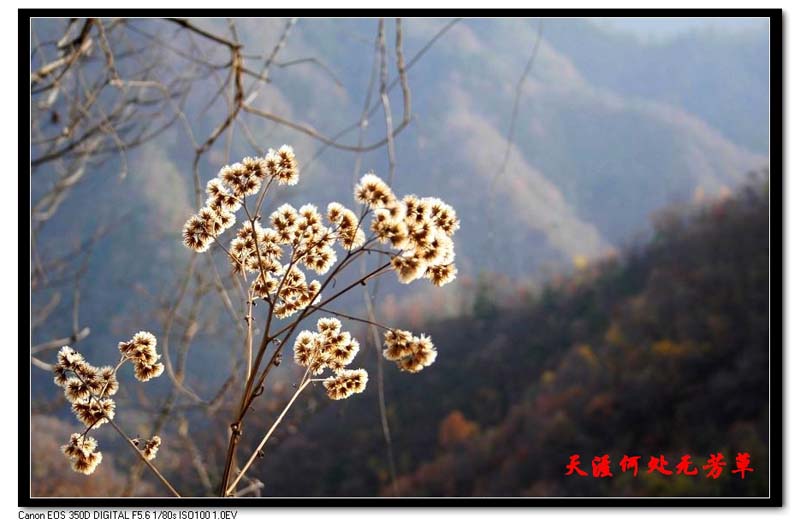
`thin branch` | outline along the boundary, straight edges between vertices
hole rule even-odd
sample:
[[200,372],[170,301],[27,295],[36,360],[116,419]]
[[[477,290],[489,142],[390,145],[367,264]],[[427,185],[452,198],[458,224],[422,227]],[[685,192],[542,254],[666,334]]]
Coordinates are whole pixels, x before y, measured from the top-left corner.
[[[412,58],[404,68],[405,72],[409,71],[418,60],[446,33],[462,19],[456,18],[449,22],[438,31]],[[364,122],[369,120],[374,113],[380,108],[382,102],[378,101],[368,111],[365,118],[363,117],[355,123],[342,129],[338,132],[329,140],[333,142],[357,128],[365,126]],[[311,162],[317,159],[331,145],[326,143],[316,151],[312,157]],[[400,80],[399,76],[391,81],[386,88],[389,93],[397,84]],[[360,147],[354,151],[363,152],[374,149],[365,149]],[[386,144],[383,141],[378,147]]]
[[31,347],[31,355],[54,349],[61,348],[62,346],[76,343],[86,338],[90,333],[89,327],[84,327],[84,328],[70,336],[52,340]]
[[[379,148],[387,144],[387,139],[383,139],[364,146],[359,146],[337,142],[334,138],[327,137],[308,126],[300,124],[264,110],[245,104],[242,109],[246,112],[256,115],[302,133],[324,143],[327,146],[342,150],[354,152],[368,152]],[[392,137],[396,136],[408,125],[409,121],[399,123],[399,125],[392,131]]]
[[151,462],[151,461],[146,458],[142,452],[115,422],[110,418],[104,415],[105,418],[118,433],[135,451],[137,455],[163,483],[175,497],[180,498],[182,497],[172,485]]
[[[516,86],[507,136],[506,143],[506,147],[500,169],[496,170],[490,181],[489,194],[489,200],[487,208],[488,235],[487,242],[487,251],[492,254],[497,252],[494,245],[494,220],[496,200],[496,188],[499,181],[505,174],[510,158],[519,108],[519,104],[525,80],[533,68],[534,63],[539,49],[542,35],[543,19],[539,20],[537,35],[531,54],[519,79]],[[497,259],[494,255],[492,260]]]
[[[380,75],[380,99],[383,107],[386,127],[386,137],[388,164],[388,173],[387,177],[389,185],[392,185],[396,162],[394,141],[392,131],[392,112],[387,89],[388,73],[387,55],[384,26],[384,20],[380,18],[378,28],[378,37],[381,60]],[[410,107],[407,100],[405,106]],[[398,26],[398,32],[400,31],[399,24]]]
[[332,69],[326,65],[320,60],[314,57],[307,57],[305,58],[297,59],[275,64],[277,67],[284,68],[304,63],[311,63],[317,66],[325,72],[335,83],[339,87],[344,87],[344,85]]
[[226,46],[233,50],[237,50],[241,48],[243,44],[240,44],[214,34],[196,26],[187,20],[178,18],[166,18],[167,21],[177,24],[205,38]]
[[543,19],[539,19],[537,36],[530,56],[516,86],[514,100],[507,134],[506,147],[502,163],[500,169],[496,171],[492,180],[492,187],[493,189],[497,182],[505,173],[510,156],[519,109],[519,104],[525,80],[531,71],[538,53],[542,35]]
[[302,391],[310,384],[310,380],[305,380],[298,388],[274,423],[269,429],[261,441],[225,492],[225,496],[229,496],[236,486],[255,460],[273,433]]
[[363,323],[382,329],[392,331],[393,328],[379,323],[374,320],[374,316],[367,319],[346,314],[326,308],[318,307],[317,311],[335,315],[350,320]]
[[[107,415],[98,398],[89,390],[90,399],[97,403],[101,410],[103,417],[117,432],[135,451],[137,455],[151,470],[171,492],[174,496],[180,498],[181,496],[168,480],[163,476],[156,466],[151,463],[144,455],[134,443],[130,437],[114,422],[112,418]],[[88,388],[85,380],[78,372],[73,369],[75,376],[80,380],[82,384]],[[122,359],[115,369],[119,369],[120,365],[126,361]],[[89,432],[87,430],[84,434]]]

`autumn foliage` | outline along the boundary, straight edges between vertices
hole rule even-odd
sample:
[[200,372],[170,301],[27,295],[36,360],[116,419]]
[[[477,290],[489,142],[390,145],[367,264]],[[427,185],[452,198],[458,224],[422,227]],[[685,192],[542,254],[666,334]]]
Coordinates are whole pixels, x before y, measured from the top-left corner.
[[[425,327],[441,344],[458,349],[458,358],[439,359],[436,371],[413,381],[404,376],[387,376],[386,391],[398,465],[398,492],[408,496],[530,496],[753,495],[767,493],[768,423],[769,274],[768,193],[762,180],[743,189],[737,196],[701,208],[669,210],[659,217],[650,239],[628,246],[619,257],[592,264],[580,273],[547,286],[527,302],[510,309],[484,293],[479,312]],[[317,415],[355,429],[346,441],[326,432],[323,422],[306,434],[304,444],[279,448],[271,459],[284,465],[300,463],[302,457],[333,445],[345,452],[302,466],[302,475],[273,487],[279,495],[363,495],[394,494],[388,479],[380,427],[375,423],[374,396],[366,395],[351,408]],[[737,450],[749,451],[756,471],[743,482],[728,473],[712,483],[641,475],[634,480],[618,475],[600,482],[590,476],[583,484],[563,475],[564,465],[571,454],[581,453],[590,472],[592,456],[607,454],[618,461],[623,454],[667,455],[671,466],[685,453],[699,458],[720,451],[733,458]]]
[[466,419],[461,411],[455,410],[448,415],[442,422],[439,429],[439,444],[443,447],[449,447],[463,443],[476,435],[479,430],[477,424]]

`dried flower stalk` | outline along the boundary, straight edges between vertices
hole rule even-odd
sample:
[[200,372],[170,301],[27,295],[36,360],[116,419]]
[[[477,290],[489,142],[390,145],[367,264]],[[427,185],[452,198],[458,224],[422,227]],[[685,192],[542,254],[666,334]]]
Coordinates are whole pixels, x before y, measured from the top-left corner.
[[129,438],[114,421],[117,406],[112,398],[121,388],[116,374],[127,361],[133,365],[135,378],[143,383],[162,375],[165,366],[159,361],[160,356],[156,351],[157,340],[151,333],[143,331],[135,334],[130,340],[119,343],[120,359],[115,367],[107,366],[99,368],[92,365],[79,353],[69,346],[65,346],[59,351],[56,363],[53,367],[54,383],[63,389],[66,399],[71,403],[73,412],[78,420],[84,424],[85,430],[81,433],[73,433],[68,443],[61,448],[62,452],[70,461],[73,470],[86,475],[92,474],[101,462],[104,454],[96,449],[99,442],[88,434],[106,423],[110,424],[132,447],[153,472],[176,497],[181,496],[152,463],[161,443],[160,436],[154,436],[143,443],[143,448],[139,449],[140,439]]
[[[231,494],[299,393],[312,381],[321,380],[330,399],[341,400],[364,390],[369,379],[364,369],[348,369],[358,351],[358,342],[347,332],[341,330],[341,323],[336,317],[318,319],[316,332],[300,331],[294,341],[294,361],[306,370],[296,392],[279,418],[233,480],[229,480],[247,411],[262,388],[271,368],[302,322],[316,312],[326,312],[325,306],[353,288],[387,272],[394,272],[400,282],[406,284],[425,277],[438,287],[449,283],[456,277],[455,252],[452,236],[460,225],[453,208],[437,198],[421,198],[411,194],[399,199],[384,181],[372,173],[364,175],[354,189],[354,200],[362,206],[359,214],[338,202],[329,202],[324,215],[311,203],[297,209],[284,203],[268,216],[268,227],[261,224],[261,204],[272,185],[295,185],[299,178],[293,149],[286,145],[260,159],[246,158],[242,162],[223,167],[216,178],[208,183],[206,204],[184,225],[184,244],[194,251],[205,252],[215,243],[225,250],[233,270],[248,283],[248,375],[238,412],[233,423],[220,494],[226,496]],[[404,371],[416,373],[435,362],[437,352],[429,337],[387,328],[385,356]],[[328,285],[359,257],[371,253],[390,254],[389,262],[330,296],[322,295]],[[268,303],[268,312],[261,342],[252,361],[252,305],[258,298]],[[225,248],[219,236],[236,224],[235,213],[243,209],[246,217]],[[273,331],[273,324],[282,319],[291,319],[287,325]],[[310,379],[328,369],[332,374],[324,379]],[[271,357],[265,361],[271,342],[277,345]],[[375,323],[355,316],[341,315],[350,320]],[[248,207],[248,196],[256,200],[255,207]],[[321,281],[310,276],[327,276]]]
[[[327,308],[337,298],[377,277],[392,271],[403,285],[423,278],[440,287],[456,279],[454,235],[460,225],[454,209],[437,198],[407,195],[399,199],[384,181],[371,172],[362,177],[352,192],[360,209],[358,213],[335,201],[326,205],[324,213],[309,203],[297,209],[287,203],[276,208],[262,224],[261,209],[269,189],[298,184],[299,170],[293,149],[285,145],[261,158],[245,157],[241,162],[223,167],[206,186],[206,204],[185,222],[182,234],[184,246],[200,254],[215,246],[225,252],[234,274],[247,285],[247,330],[245,387],[233,421],[219,495],[231,496],[301,392],[314,382],[320,382],[330,400],[342,400],[364,391],[369,379],[366,370],[353,366],[361,345],[343,326],[342,319],[361,322],[384,329],[384,357],[406,372],[417,373],[436,362],[437,351],[430,338]],[[156,338],[149,332],[140,332],[118,346],[122,357],[116,367],[94,368],[68,347],[60,352],[55,381],[62,387],[78,418],[88,427],[84,434],[74,434],[64,450],[76,470],[89,475],[103,459],[95,440],[85,434],[108,420],[124,436],[113,420],[115,406],[111,398],[120,387],[115,374],[125,362],[133,363],[135,377],[143,383],[162,374],[165,369],[156,352]],[[291,344],[295,363],[304,371],[297,389],[271,427],[232,479],[236,454],[250,406],[262,393],[270,370],[277,365],[287,344]],[[328,287],[358,258],[372,254],[389,257],[389,261],[328,294]],[[147,440],[126,438],[140,457],[177,496],[176,492],[152,464],[162,442],[157,435]],[[262,338],[255,349],[253,306],[259,299],[268,305]],[[300,325],[321,312],[333,316],[317,317],[315,330],[300,330]],[[227,231],[236,228],[228,240],[221,239]],[[240,210],[245,216],[237,223]]]

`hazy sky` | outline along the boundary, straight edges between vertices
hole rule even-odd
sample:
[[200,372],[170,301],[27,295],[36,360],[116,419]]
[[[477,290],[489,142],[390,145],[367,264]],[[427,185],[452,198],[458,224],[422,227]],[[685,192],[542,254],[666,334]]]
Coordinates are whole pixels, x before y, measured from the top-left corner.
[[630,31],[647,38],[658,38],[673,35],[688,30],[699,28],[713,27],[723,30],[735,30],[748,29],[768,23],[768,18],[733,18],[711,17],[683,18],[670,17],[664,18],[633,17],[625,18],[597,18],[593,20],[601,26]]

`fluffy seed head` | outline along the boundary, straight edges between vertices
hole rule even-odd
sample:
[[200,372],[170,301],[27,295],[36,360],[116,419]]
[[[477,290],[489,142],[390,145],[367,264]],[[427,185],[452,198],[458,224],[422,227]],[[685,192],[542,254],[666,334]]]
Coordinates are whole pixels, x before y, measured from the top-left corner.
[[431,219],[431,203],[426,199],[422,199],[414,195],[407,195],[402,199],[406,207],[406,221],[410,227],[426,223]]
[[426,267],[422,261],[412,252],[408,252],[391,258],[391,265],[397,275],[400,283],[407,284],[423,276],[425,272]]
[[427,198],[430,207],[431,219],[435,226],[450,237],[460,228],[460,222],[457,217],[455,210],[449,205],[437,198]]
[[261,180],[253,170],[252,163],[249,167],[243,163],[237,163],[223,167],[219,172],[218,177],[232,193],[236,197],[241,198],[258,193],[261,185]]
[[82,380],[76,377],[73,377],[68,379],[64,387],[64,393],[67,400],[71,403],[82,400],[88,399],[91,395],[91,388]]
[[261,159],[250,157],[245,157],[241,162],[247,172],[248,176],[253,176],[257,178],[261,181],[266,177],[267,173],[267,167],[263,159]]
[[310,250],[302,259],[304,266],[320,275],[326,274],[337,260],[337,255],[335,250],[330,247],[326,246],[321,249]]
[[294,348],[294,359],[297,364],[303,367],[308,367],[311,363],[315,353],[317,350],[317,338],[315,334],[307,330],[303,330],[298,335],[295,341]]
[[340,333],[340,331],[342,326],[341,321],[334,317],[327,317],[318,319],[317,324],[317,330],[321,333],[327,335],[334,335]]
[[270,221],[274,230],[276,231],[278,238],[278,242],[282,244],[286,244],[290,243],[294,240],[299,218],[298,214],[295,208],[288,204],[283,204],[275,211],[270,216]]
[[77,472],[86,475],[91,475],[102,461],[102,452],[92,452],[75,459],[72,463],[72,469]]
[[434,363],[438,354],[429,337],[423,334],[418,337],[414,337],[410,345],[412,353],[409,357],[396,361],[400,370],[412,373],[416,373],[428,366]]
[[330,222],[334,224],[338,224],[342,219],[347,208],[341,204],[337,202],[330,202],[327,207],[327,217]]
[[234,212],[238,210],[241,206],[241,201],[238,199],[227,190],[219,178],[214,178],[207,183],[206,192],[208,194],[208,198],[206,202],[206,206],[214,208],[221,208],[227,211]]
[[330,222],[336,226],[336,237],[340,244],[345,249],[350,250],[360,247],[366,240],[366,236],[364,232],[358,225],[358,218],[355,213],[337,202],[332,202],[328,205],[327,212],[327,217]]
[[99,399],[99,400],[90,398],[83,400],[78,400],[72,404],[72,410],[78,419],[87,427],[98,427],[107,422],[107,419],[113,419],[115,412],[115,404],[113,400],[109,398]]
[[218,232],[214,236],[218,236],[223,232],[233,226],[236,222],[235,214],[227,209],[223,206],[213,202],[206,207],[213,213],[214,227]]
[[68,444],[61,446],[61,450],[64,455],[70,459],[75,460],[95,451],[98,442],[93,437],[82,435],[79,433],[73,433],[71,436]]
[[414,253],[428,266],[433,265],[445,265],[451,263],[455,256],[453,240],[442,232],[437,230],[434,234],[430,241],[417,246]]
[[385,207],[396,199],[390,188],[385,182],[374,174],[368,173],[363,176],[355,187],[354,194],[356,201],[367,205],[372,209],[376,209]]
[[298,212],[301,219],[302,226],[306,227],[310,226],[314,224],[321,224],[322,218],[316,206],[312,204],[306,204],[301,206]]
[[93,391],[93,394],[111,396],[115,395],[119,389],[119,384],[113,367],[109,366],[104,366],[100,371],[101,381],[100,379],[101,387],[99,391]]
[[142,382],[146,382],[161,375],[164,370],[164,365],[159,362],[152,364],[140,361],[141,362],[135,362],[134,367],[134,375],[136,379]]
[[271,277],[266,273],[262,276],[260,273],[252,285],[252,288],[254,296],[262,298],[267,298],[276,291],[279,285],[279,280]]
[[68,379],[67,368],[61,364],[58,363],[53,366],[54,382],[57,386],[62,387],[66,385]]
[[456,277],[458,271],[454,263],[437,266],[429,266],[425,275],[434,285],[440,287],[453,281]]
[[345,335],[339,343],[332,345],[329,351],[330,359],[328,366],[335,370],[351,364],[353,361],[360,348],[360,345],[356,339],[351,337],[349,333],[345,333]]
[[155,350],[157,344],[157,340],[155,336],[151,333],[146,331],[138,331],[132,338],[133,344],[138,345],[149,348]]
[[139,363],[151,365],[155,364],[160,356],[156,352],[157,341],[155,336],[151,333],[146,331],[140,331],[133,336],[129,341],[121,342],[117,345],[121,354],[135,363]]
[[279,184],[292,186],[298,183],[299,177],[299,172],[295,155],[292,147],[287,145],[283,145],[276,151],[270,150],[264,160],[264,164],[269,174],[277,180]]
[[318,318],[316,332],[305,330],[300,333],[295,341],[294,348],[294,357],[296,362],[303,367],[307,367],[313,375],[318,375],[328,368],[337,373],[344,371],[345,366],[351,363],[359,350],[359,343],[353,338],[349,332],[341,331],[341,323],[336,317]]
[[390,243],[395,249],[402,249],[406,246],[408,239],[408,227],[402,219],[397,219],[393,218],[390,211],[383,209],[375,210],[373,221],[370,227],[375,234],[380,243]]
[[142,451],[143,454],[147,460],[151,460],[155,459],[157,453],[160,447],[161,443],[161,439],[159,436],[155,435],[145,443],[144,448]]
[[186,247],[200,253],[207,251],[213,241],[213,237],[210,232],[206,229],[205,221],[195,214],[188,219],[183,228],[183,242]]
[[401,330],[387,330],[384,335],[384,343],[385,349],[383,353],[385,358],[391,361],[396,361],[408,357],[413,353],[411,345],[413,338],[412,332]]
[[82,355],[69,346],[63,346],[59,352],[57,356],[58,364],[68,369],[72,369],[75,363],[84,362]]
[[347,398],[354,394],[360,393],[365,390],[368,379],[368,373],[363,369],[357,369],[353,370],[344,370],[334,376],[330,377],[323,381],[323,384],[329,397],[334,400],[339,400]]

